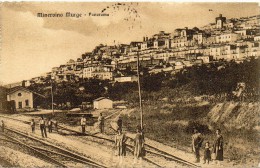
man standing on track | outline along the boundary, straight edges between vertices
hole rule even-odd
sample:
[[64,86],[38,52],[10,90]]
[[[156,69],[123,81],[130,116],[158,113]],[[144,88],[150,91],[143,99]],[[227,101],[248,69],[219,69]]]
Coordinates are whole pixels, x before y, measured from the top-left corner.
[[137,131],[134,141],[134,165],[137,161],[137,159],[141,159],[141,161],[144,156],[145,154],[144,144],[145,140],[144,139],[144,135],[140,126],[137,127]]
[[52,133],[52,120],[49,118],[47,122],[48,128],[48,132],[51,133]]
[[32,119],[30,125],[31,125],[32,133],[35,133],[35,123],[34,119]]
[[115,144],[117,149],[116,150],[116,154],[119,158],[119,165],[121,165],[123,161],[123,157],[126,156],[126,143],[127,139],[125,135],[125,134],[122,133],[122,130],[118,129],[117,131],[118,131],[117,135],[115,137]]
[[195,163],[199,163],[200,161],[200,149],[202,145],[203,139],[201,133],[200,134],[196,128],[194,128],[194,134],[192,136],[192,151],[194,152],[195,156]]
[[117,121],[118,129],[122,131],[122,127],[123,123],[121,116],[119,116]]
[[58,133],[58,121],[54,119],[52,121],[54,127],[53,127],[56,132]]
[[103,118],[102,114],[101,112],[98,118],[99,125],[100,133],[103,133],[104,131],[104,116]]
[[44,137],[47,138],[46,126],[46,122],[43,117],[42,115],[40,122],[40,128],[43,139]]
[[82,133],[85,134],[86,118],[85,118],[83,114],[81,120]]

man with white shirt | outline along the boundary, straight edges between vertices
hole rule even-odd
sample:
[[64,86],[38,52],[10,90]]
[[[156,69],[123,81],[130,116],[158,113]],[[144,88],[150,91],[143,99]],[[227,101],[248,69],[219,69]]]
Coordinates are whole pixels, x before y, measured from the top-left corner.
[[86,119],[83,114],[81,120],[82,121],[80,121],[82,129],[82,133],[84,134],[85,133]]
[[43,115],[40,120],[40,128],[43,139],[44,137],[47,138],[46,126],[46,122],[43,117]]

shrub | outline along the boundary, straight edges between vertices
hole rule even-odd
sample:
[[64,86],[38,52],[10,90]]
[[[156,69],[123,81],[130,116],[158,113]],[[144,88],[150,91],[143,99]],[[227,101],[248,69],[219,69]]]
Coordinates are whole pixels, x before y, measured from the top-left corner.
[[201,133],[206,134],[210,134],[211,132],[211,131],[208,126],[208,125],[201,124],[200,122],[196,121],[189,121],[187,126],[185,130],[186,133],[190,133],[191,135],[193,133],[193,129],[195,128]]

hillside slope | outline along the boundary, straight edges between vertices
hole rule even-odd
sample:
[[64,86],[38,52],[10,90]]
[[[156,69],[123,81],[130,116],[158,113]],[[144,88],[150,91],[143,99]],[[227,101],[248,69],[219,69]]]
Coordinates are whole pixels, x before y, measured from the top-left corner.
[[207,118],[209,122],[222,124],[227,128],[234,128],[239,129],[243,128],[248,129],[255,128],[253,129],[258,129],[259,121],[259,114],[260,110],[259,106],[260,104],[259,102],[253,103],[248,103],[242,102],[244,103],[236,102],[227,102],[223,103],[217,103],[210,111],[207,116]]

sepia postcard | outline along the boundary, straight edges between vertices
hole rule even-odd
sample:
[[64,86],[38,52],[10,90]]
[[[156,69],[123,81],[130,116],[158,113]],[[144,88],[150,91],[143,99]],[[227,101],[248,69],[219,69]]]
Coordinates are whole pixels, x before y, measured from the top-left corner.
[[260,167],[260,84],[260,13],[259,2],[131,2],[116,1],[112,2],[0,2],[0,167],[24,167],[115,168],[155,168],[159,167],[172,168],[186,167],[201,168],[235,168]]

